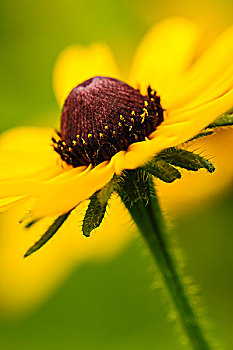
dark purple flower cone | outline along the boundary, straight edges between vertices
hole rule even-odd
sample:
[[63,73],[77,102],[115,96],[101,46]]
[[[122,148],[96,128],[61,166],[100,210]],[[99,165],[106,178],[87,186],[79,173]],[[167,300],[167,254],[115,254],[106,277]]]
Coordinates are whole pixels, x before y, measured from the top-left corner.
[[65,102],[62,111],[60,140],[54,140],[54,150],[60,154],[61,158],[69,164],[76,166],[93,164],[94,166],[106,160],[110,160],[113,155],[122,150],[126,150],[132,143],[145,140],[147,136],[156,129],[156,127],[163,119],[163,110],[160,104],[160,99],[150,87],[148,89],[148,96],[142,96],[139,91],[120,81],[109,77],[95,77],[82,83],[72,90]]

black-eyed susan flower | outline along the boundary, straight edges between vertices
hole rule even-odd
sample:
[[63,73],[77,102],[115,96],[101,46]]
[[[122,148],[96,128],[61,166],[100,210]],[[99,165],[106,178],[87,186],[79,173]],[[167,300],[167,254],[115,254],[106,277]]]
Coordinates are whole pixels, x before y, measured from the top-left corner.
[[[139,49],[132,69],[131,80],[140,86],[139,90],[113,77],[99,76],[92,77],[76,86],[68,96],[62,109],[61,129],[57,134],[51,130],[25,129],[9,133],[2,137],[2,159],[6,160],[2,170],[2,180],[0,184],[1,208],[6,208],[19,201],[31,198],[36,198],[30,215],[33,221],[46,216],[59,215],[68,212],[107,184],[115,174],[119,175],[126,169],[135,169],[145,164],[164,149],[179,145],[195,136],[204,128],[232,106],[232,65],[230,57],[232,32],[231,28],[225,33],[199,58],[190,66],[190,60],[193,53],[196,34],[193,25],[184,20],[171,19],[164,22],[151,32]],[[91,59],[98,74],[98,67],[109,60],[112,66],[110,53],[104,47],[95,46]],[[21,153],[25,150],[27,158],[19,157],[16,142],[10,140],[10,135],[15,138],[16,133]],[[34,144],[23,144],[25,133],[33,133]],[[149,55],[148,48],[152,48],[151,41],[153,36],[153,48],[156,52],[156,61],[150,61],[153,55]],[[70,49],[69,56],[75,55],[81,50],[74,47]],[[86,77],[93,74],[91,67],[86,73]],[[72,63],[69,68],[72,75]],[[62,71],[57,76],[62,76]],[[59,86],[60,91],[64,88]],[[63,60],[67,59],[67,54]]]
[[[91,230],[99,225],[104,215],[107,203],[112,190],[117,190],[139,227],[137,210],[133,211],[127,203],[127,196],[133,201],[148,200],[152,184],[143,178],[145,170],[167,182],[180,178],[179,166],[193,171],[203,167],[211,172],[215,169],[207,160],[175,147],[193,138],[203,130],[203,136],[212,133],[213,124],[208,130],[204,129],[223,113],[232,108],[233,94],[232,64],[230,57],[233,50],[232,43],[233,32],[232,27],[218,39],[207,51],[204,55],[191,64],[196,42],[196,29],[189,21],[178,19],[169,19],[151,31],[139,48],[132,69],[131,76],[128,83],[124,82],[118,73],[109,50],[102,44],[93,45],[89,51],[80,47],[70,47],[61,54],[55,70],[55,87],[60,103],[66,97],[62,110],[61,127],[59,131],[22,128],[8,132],[2,136],[0,149],[3,161],[2,179],[0,186],[1,208],[6,209],[21,201],[30,201],[28,227],[44,217],[57,216],[53,224],[27,255],[39,248],[57,231],[76,207],[86,199],[92,197],[84,221],[84,233],[89,234]],[[138,186],[138,192],[127,185],[132,179]],[[141,169],[136,172],[127,172],[121,177],[125,170]],[[77,80],[77,66],[81,71]],[[120,178],[120,185],[114,186]],[[139,197],[144,193],[145,197]]]

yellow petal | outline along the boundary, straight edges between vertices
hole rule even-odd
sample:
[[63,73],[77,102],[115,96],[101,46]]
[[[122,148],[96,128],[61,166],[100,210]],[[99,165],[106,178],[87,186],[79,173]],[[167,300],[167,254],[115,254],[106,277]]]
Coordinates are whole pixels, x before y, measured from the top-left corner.
[[57,174],[63,171],[59,163],[61,163],[58,156],[52,147],[51,141],[51,137],[54,136],[54,130],[34,127],[19,127],[3,133],[0,137],[0,180],[9,179],[24,179],[29,177],[48,178]]
[[120,78],[118,69],[111,51],[104,43],[96,43],[87,48],[80,45],[73,45],[66,48],[61,52],[57,60],[54,70],[53,83],[54,89],[59,105],[62,106],[70,91],[79,84],[86,80],[95,76],[108,76],[116,78]]
[[22,225],[19,224],[17,218],[21,218],[29,207],[25,203],[21,204],[5,213],[1,217],[0,274],[0,302],[1,316],[14,316],[23,313],[32,312],[44,302],[54,290],[59,285],[69,276],[71,272],[86,261],[94,260],[101,261],[112,258],[121,251],[132,238],[132,226],[128,212],[122,206],[119,199],[113,198],[110,203],[107,218],[93,236],[89,238],[83,237],[80,229],[86,207],[87,206],[83,204],[75,210],[54,237],[40,250],[28,258],[23,260],[23,256],[28,248],[38,240],[52,222],[54,218],[42,220],[28,230],[24,230]]
[[198,37],[198,31],[196,26],[190,21],[186,19],[177,17],[172,17],[162,21],[161,23],[157,24],[146,34],[138,48],[135,57],[130,77],[130,81],[135,85],[139,85],[144,93],[150,84],[161,96],[166,98],[166,91],[170,86],[190,64],[196,45]]
[[14,181],[10,180],[9,181],[5,180],[6,181],[0,181],[0,198],[2,199],[13,196],[35,196],[37,193],[42,183],[41,181],[25,180],[18,180]]
[[121,174],[123,170],[128,169],[135,169],[138,167],[142,166],[147,162],[155,155],[159,152],[164,148],[166,148],[167,143],[169,139],[164,139],[162,143],[160,138],[152,140],[148,140],[140,142],[135,143],[130,145],[127,151],[122,151],[117,153],[112,159],[113,161],[114,171],[117,175]]
[[187,104],[185,104],[185,108],[193,108],[197,106],[208,102],[215,99],[219,96],[220,96],[230,89],[233,85],[233,63],[225,72],[214,80],[203,92],[199,94],[194,98]]
[[[87,199],[95,192],[109,182],[113,175],[114,174],[112,162],[104,162],[92,169],[91,165],[88,168],[83,166],[75,168],[68,169],[60,174],[48,180],[31,178],[27,179],[11,180],[0,181],[0,198],[8,201],[8,197],[15,196],[26,196],[36,198],[36,202],[35,207],[32,213],[32,217],[35,218],[60,214],[69,211],[86,199]],[[8,207],[3,206],[3,209]]]
[[77,174],[78,167],[68,171],[65,179],[63,179],[61,175],[48,181],[43,183],[38,189],[37,193],[38,197],[35,208],[32,213],[35,218],[63,213],[70,210],[86,199],[87,199],[95,192],[103,187],[107,183],[108,183],[114,174],[113,165],[112,161],[110,162],[104,162],[92,169],[90,165],[85,171]]
[[16,203],[24,198],[28,195],[35,195],[40,187],[42,181],[52,178],[66,171],[70,167],[68,166],[64,167],[59,157],[53,149],[51,142],[51,137],[54,136],[54,130],[32,127],[21,127],[7,131],[0,136],[0,212],[8,209]]
[[[45,186],[49,184],[55,184],[60,187],[65,181],[69,180],[82,173],[82,177],[86,174],[85,170],[88,168],[85,166],[80,166],[80,167],[63,170],[61,174],[60,174],[51,178],[47,183],[43,177],[39,178],[35,177],[29,177],[28,179],[24,179],[8,180],[0,181],[0,198],[6,198],[10,196],[29,196],[33,197],[38,196],[43,191]],[[44,173],[47,174],[47,172]]]
[[[170,130],[173,135],[176,131],[177,140],[181,143],[185,141],[185,137],[187,136],[186,140],[194,136],[201,130],[216,119],[222,114],[230,109],[233,105],[233,87],[227,91],[214,100],[194,108],[183,108],[172,111],[169,113],[168,118],[157,128],[161,132],[162,127],[164,129]],[[155,136],[156,134],[156,130],[152,135]]]
[[26,197],[22,196],[17,196],[19,197],[11,197],[0,199],[0,213],[10,208],[20,201],[24,199]]
[[223,33],[216,40],[209,48],[180,79],[170,90],[166,97],[167,104],[169,109],[177,108],[192,101],[196,96],[200,94],[211,85],[213,84],[215,80],[222,76],[229,68],[232,64],[233,48],[233,25]]

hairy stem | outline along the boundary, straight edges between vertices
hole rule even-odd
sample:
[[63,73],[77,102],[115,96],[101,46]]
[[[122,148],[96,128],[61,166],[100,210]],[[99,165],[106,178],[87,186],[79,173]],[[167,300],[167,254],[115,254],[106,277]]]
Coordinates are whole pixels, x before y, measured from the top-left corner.
[[209,345],[196,315],[190,302],[188,294],[186,292],[186,288],[179,275],[175,260],[167,242],[166,228],[156,194],[153,182],[152,177],[138,171],[139,170],[127,171],[119,188],[118,192],[123,202],[129,211],[133,219],[144,238],[159,268],[174,305],[176,309],[185,332],[194,350],[208,350],[212,348]]

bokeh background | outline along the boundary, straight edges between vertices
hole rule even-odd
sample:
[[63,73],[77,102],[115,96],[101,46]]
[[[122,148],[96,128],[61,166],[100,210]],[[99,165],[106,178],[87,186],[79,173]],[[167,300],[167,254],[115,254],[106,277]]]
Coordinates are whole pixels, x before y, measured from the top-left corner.
[[[148,28],[159,20],[171,15],[184,16],[195,21],[201,28],[203,33],[200,51],[222,30],[233,23],[233,4],[231,0],[200,0],[192,1],[156,0],[150,1],[120,0],[116,1],[98,0],[81,1],[77,0],[33,0],[0,0],[0,89],[1,131],[19,125],[57,126],[59,122],[59,109],[52,89],[52,75],[54,64],[58,55],[63,48],[70,44],[80,43],[85,45],[97,41],[104,41],[111,47],[118,63],[125,72],[129,69],[133,54],[138,43]],[[182,348],[174,326],[169,319],[169,309],[162,293],[153,286],[157,280],[156,269],[151,269],[151,259],[144,254],[145,250],[140,238],[136,238],[116,256],[104,263],[96,263],[86,262],[74,268],[72,273],[67,274],[63,281],[38,304],[20,311],[7,313],[7,308],[0,314],[0,348],[5,350],[22,349],[68,349],[101,350],[178,349]],[[187,274],[192,276],[199,287],[210,318],[213,324],[213,332],[227,350],[233,349],[233,253],[233,242],[232,238],[233,224],[233,188],[229,183],[226,191],[212,200],[187,212],[173,213],[172,233],[177,236],[187,261]]]

